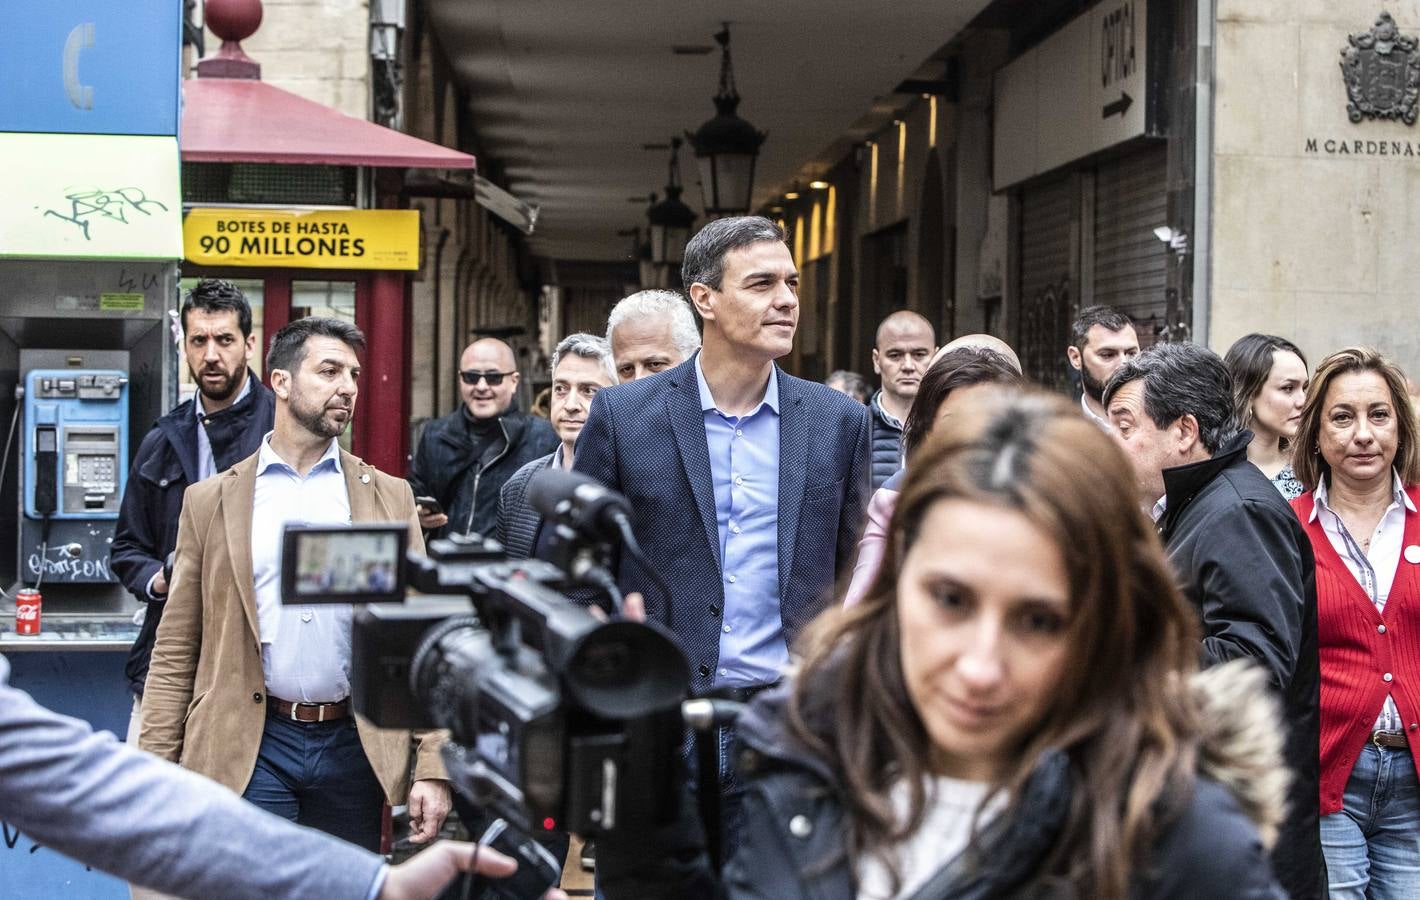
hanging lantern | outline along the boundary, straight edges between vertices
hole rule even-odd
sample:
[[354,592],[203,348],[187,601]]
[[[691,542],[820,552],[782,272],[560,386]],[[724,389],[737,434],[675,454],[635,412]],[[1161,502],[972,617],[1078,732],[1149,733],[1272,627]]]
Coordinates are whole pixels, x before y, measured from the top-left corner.
[[759,131],[736,113],[740,98],[735,83],[731,59],[729,26],[727,22],[715,38],[723,50],[719,91],[713,99],[717,113],[694,133],[686,132],[695,151],[699,167],[705,214],[709,218],[745,215],[751,209],[755,166],[759,149],[767,134]]
[[655,264],[666,267],[677,267],[681,264],[696,216],[695,212],[679,198],[683,190],[680,183],[678,163],[678,151],[682,141],[676,137],[672,142],[672,151],[669,166],[669,176],[665,199],[652,205],[647,213],[650,229],[650,238],[652,259]]
[[[661,287],[660,280],[660,274],[664,269],[656,265],[652,256],[651,241],[642,238],[641,230],[637,228],[634,242],[634,254],[638,267],[639,284],[643,289]],[[652,195],[652,204],[655,204],[655,195]]]

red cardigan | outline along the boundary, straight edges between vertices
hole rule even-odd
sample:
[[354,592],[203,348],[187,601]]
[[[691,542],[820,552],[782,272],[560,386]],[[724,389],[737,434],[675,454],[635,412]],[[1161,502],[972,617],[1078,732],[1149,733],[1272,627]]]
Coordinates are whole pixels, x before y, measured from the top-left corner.
[[[1316,567],[1320,677],[1320,814],[1340,812],[1345,785],[1389,692],[1393,696],[1409,741],[1413,761],[1420,772],[1420,565],[1406,560],[1403,549],[1420,545],[1420,515],[1406,511],[1401,558],[1382,615],[1332,546],[1319,519],[1309,522],[1315,502],[1308,492],[1291,501],[1313,545]],[[1420,485],[1406,487],[1412,502],[1420,508]]]

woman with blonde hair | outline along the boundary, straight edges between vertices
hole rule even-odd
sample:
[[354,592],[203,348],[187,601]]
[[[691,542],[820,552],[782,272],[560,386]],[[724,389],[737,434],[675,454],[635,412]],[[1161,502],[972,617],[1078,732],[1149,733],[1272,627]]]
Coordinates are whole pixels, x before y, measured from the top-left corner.
[[1061,897],[1280,898],[1260,837],[1276,828],[1285,787],[1275,708],[1258,673],[1229,664],[1198,676],[1196,617],[1180,594],[1154,529],[1137,505],[1131,467],[1112,439],[1060,397],[1005,397],[955,414],[915,454],[892,517],[882,565],[861,603],[827,611],[804,636],[802,664],[783,689],[760,695],[740,718],[738,765],[747,792],[738,850],[718,879],[704,862],[702,837],[691,817],[654,834],[603,838],[598,865],[606,897],[853,898]]
[[1332,898],[1420,898],[1420,617],[1420,439],[1404,373],[1381,354],[1369,348],[1348,348],[1330,355],[1318,366],[1297,433],[1293,467],[1309,492],[1291,501],[1312,542],[1316,563],[1320,676],[1320,792],[1321,834]]

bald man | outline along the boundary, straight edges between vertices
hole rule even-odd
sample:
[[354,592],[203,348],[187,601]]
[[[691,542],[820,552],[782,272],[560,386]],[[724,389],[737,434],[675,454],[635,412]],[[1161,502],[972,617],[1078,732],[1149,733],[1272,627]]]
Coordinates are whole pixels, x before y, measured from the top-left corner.
[[875,490],[901,467],[901,437],[903,423],[936,348],[934,329],[927,319],[913,311],[901,310],[891,314],[879,324],[872,354],[874,372],[880,376],[881,389],[870,398],[872,450],[872,483]]
[[1009,344],[993,335],[981,333],[973,333],[958,337],[940,348],[932,358],[932,364],[953,350],[964,348],[985,349],[1002,355],[1018,373],[1023,371],[1017,354]]
[[488,536],[495,530],[499,493],[510,477],[525,463],[554,452],[560,441],[548,421],[520,413],[514,397],[519,380],[513,351],[504,341],[485,337],[470,344],[461,355],[458,375],[461,404],[457,410],[430,423],[425,429],[408,472],[408,480],[417,497],[433,497],[440,509],[420,504],[420,524],[438,538],[450,533],[475,533]]

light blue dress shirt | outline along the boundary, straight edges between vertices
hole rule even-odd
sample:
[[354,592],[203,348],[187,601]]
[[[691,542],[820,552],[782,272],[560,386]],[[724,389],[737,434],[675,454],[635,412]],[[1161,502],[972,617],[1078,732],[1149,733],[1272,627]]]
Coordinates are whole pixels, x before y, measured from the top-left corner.
[[353,606],[340,604],[282,605],[280,595],[282,535],[285,524],[350,525],[350,506],[336,439],[303,479],[271,449],[269,432],[260,445],[253,505],[251,549],[259,632],[267,691],[271,696],[297,702],[335,702],[348,697]]
[[[198,421],[197,432],[197,460],[198,480],[204,480],[216,473],[216,466],[213,451],[205,429],[205,421],[208,415],[203,405],[202,395],[200,389],[194,397],[194,405],[195,415]],[[233,404],[240,401],[252,390],[253,375],[248,370],[242,389],[234,399]]]
[[720,640],[719,662],[714,679],[715,686],[746,687],[777,682],[788,660],[780,607],[778,554],[779,428],[779,394],[776,374],[771,373],[763,399],[751,413],[737,417],[724,414],[718,408],[706,382],[698,353],[694,365],[705,426],[715,501],[725,602]]

